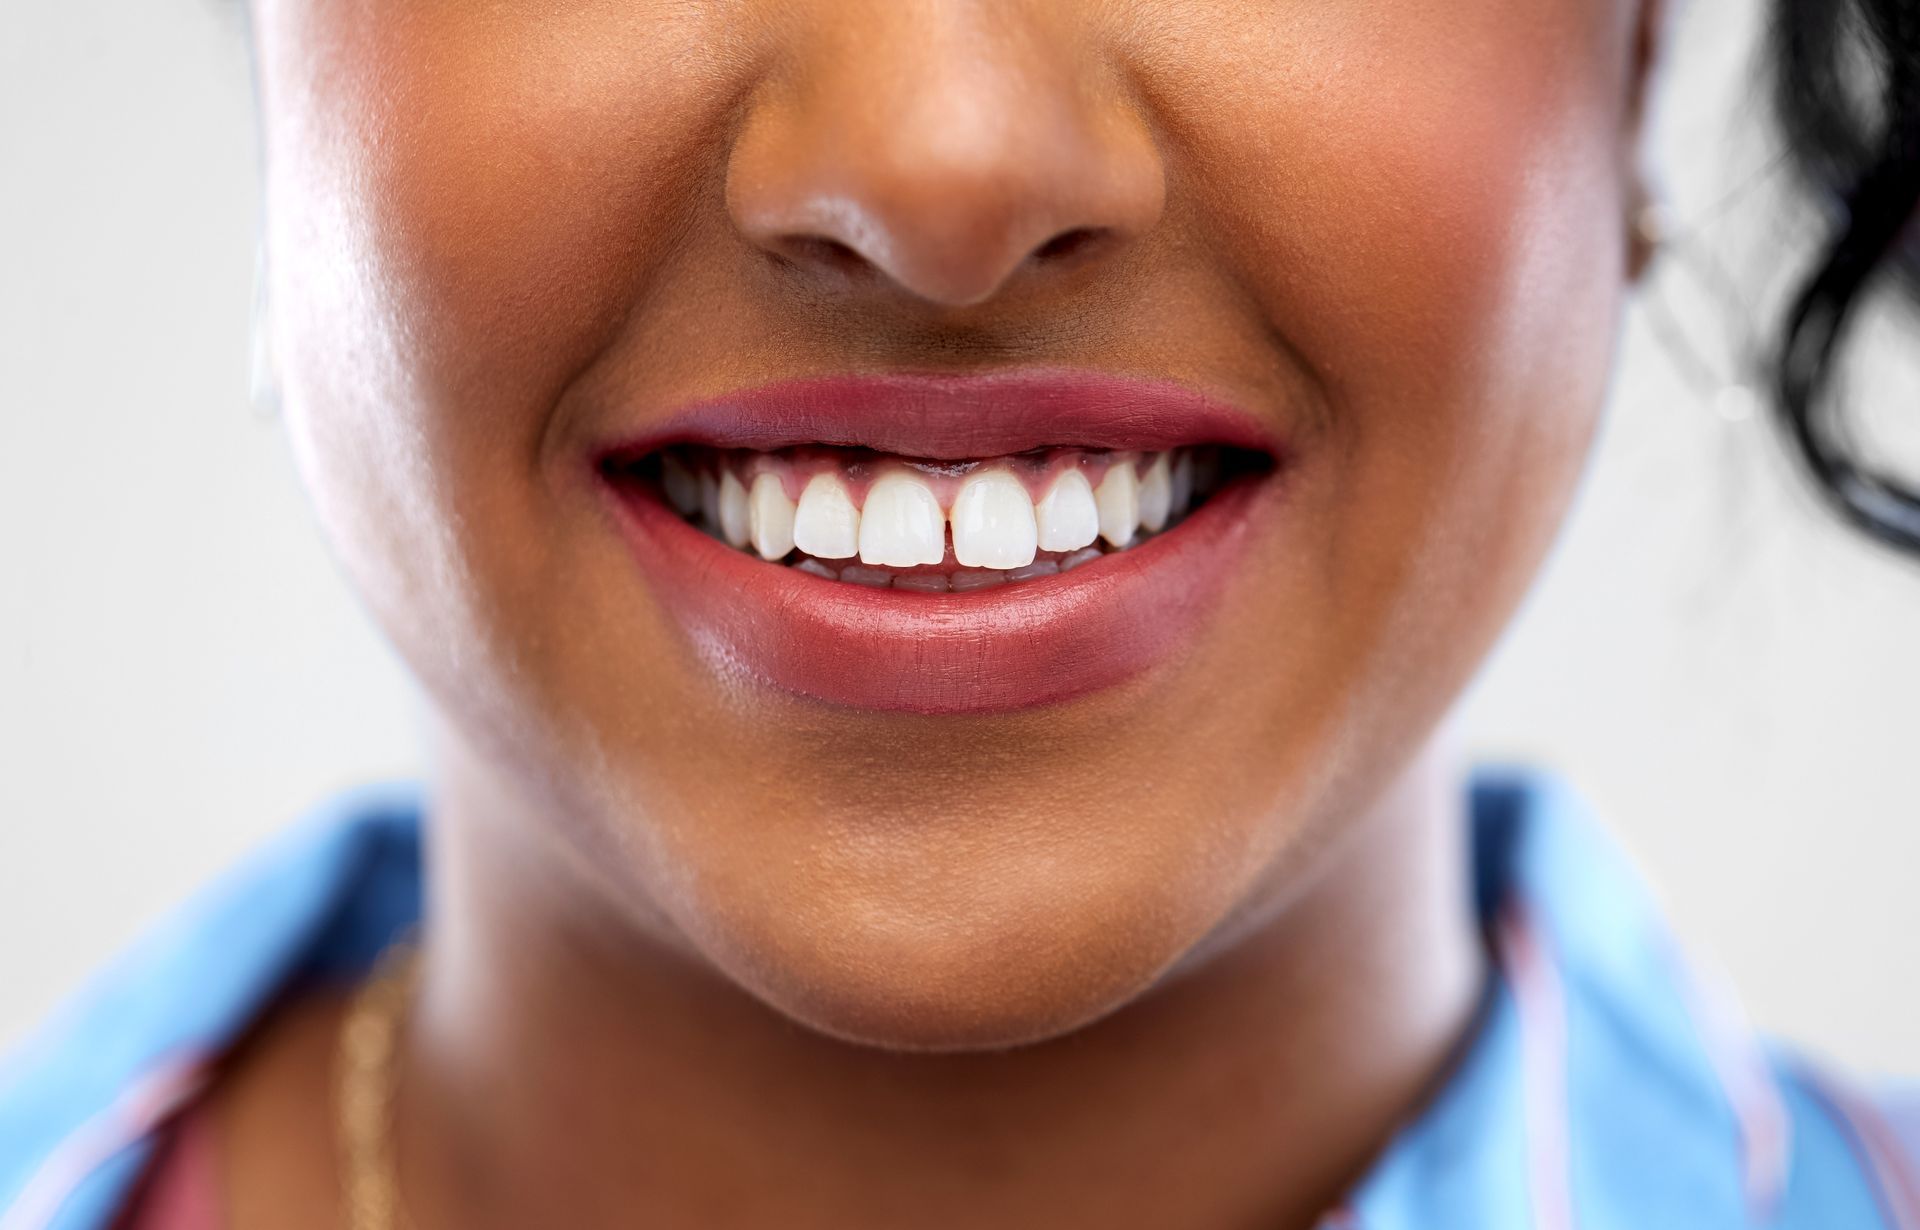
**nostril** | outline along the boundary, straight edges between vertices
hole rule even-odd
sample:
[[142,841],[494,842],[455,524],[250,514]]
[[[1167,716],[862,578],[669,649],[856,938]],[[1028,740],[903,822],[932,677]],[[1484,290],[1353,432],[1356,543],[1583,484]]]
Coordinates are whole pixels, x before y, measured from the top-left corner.
[[1033,252],[1033,260],[1042,263],[1066,258],[1081,251],[1100,237],[1105,228],[1083,227],[1064,231],[1045,242]]
[[[871,265],[869,259],[846,242],[819,234],[794,234],[784,238],[779,247],[787,258],[797,264],[812,264],[847,272],[857,272]],[[1030,257],[1038,264],[1062,260],[1079,253],[1099,240],[1107,232],[1105,227],[1080,227],[1061,232],[1034,249]]]
[[822,267],[846,273],[859,272],[868,266],[868,260],[847,243],[826,236],[813,234],[795,234],[784,237],[778,246],[781,255],[795,264]]

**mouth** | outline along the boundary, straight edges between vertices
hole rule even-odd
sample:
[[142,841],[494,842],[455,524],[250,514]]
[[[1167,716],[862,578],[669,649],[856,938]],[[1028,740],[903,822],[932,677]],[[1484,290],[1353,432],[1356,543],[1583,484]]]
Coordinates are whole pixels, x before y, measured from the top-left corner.
[[592,471],[648,581],[708,664],[729,677],[848,707],[928,713],[996,712],[1065,701],[1145,673],[1197,634],[1233,570],[1254,512],[1286,452],[1260,421],[1183,386],[1074,371],[1030,369],[973,377],[899,375],[792,382],[729,395],[673,413],[655,430],[592,450]]
[[688,523],[735,549],[828,581],[920,593],[966,593],[1058,575],[1169,532],[1230,477],[1248,466],[1248,455],[1207,445],[1144,454],[1058,448],[999,458],[947,462],[817,446],[774,451],[674,446],[606,464],[605,480],[624,491],[643,485]]

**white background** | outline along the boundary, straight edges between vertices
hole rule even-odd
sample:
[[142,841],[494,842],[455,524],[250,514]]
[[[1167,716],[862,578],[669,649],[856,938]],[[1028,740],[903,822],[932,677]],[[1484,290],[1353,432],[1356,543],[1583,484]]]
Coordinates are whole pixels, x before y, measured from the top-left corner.
[[[147,920],[312,801],[347,783],[417,771],[418,724],[409,684],[334,575],[295,483],[278,423],[250,408],[247,356],[258,181],[243,40],[222,0],[14,0],[0,30],[0,1046],[15,1037]],[[1920,729],[1920,570],[1858,545],[1814,515],[1761,423],[1727,423],[1686,382],[1634,312],[1608,426],[1576,515],[1538,590],[1466,704],[1462,721],[1477,752],[1553,764],[1599,805],[1653,880],[1689,942],[1727,968],[1760,1023],[1861,1067],[1920,1071]],[[1658,152],[1680,215],[1703,217],[1768,154],[1740,0],[1698,0],[1679,33]],[[1746,252],[1771,252],[1766,194],[1747,193],[1713,232]],[[1871,373],[1862,384],[1920,417],[1911,368]],[[1712,318],[1692,312],[1696,345],[1708,356],[1726,351]],[[1657,283],[1680,311],[1699,297],[1683,273]]]

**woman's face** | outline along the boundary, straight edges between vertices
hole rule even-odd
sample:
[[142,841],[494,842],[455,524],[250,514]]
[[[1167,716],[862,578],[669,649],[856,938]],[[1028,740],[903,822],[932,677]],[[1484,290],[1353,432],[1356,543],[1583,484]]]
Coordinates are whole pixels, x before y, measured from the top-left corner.
[[[1418,753],[1524,592],[1576,482],[1604,392],[1623,287],[1644,15],[1628,0],[559,0],[257,0],[276,349],[295,448],[329,536],[364,599],[427,687],[476,798],[626,922],[827,1033],[906,1048],[1006,1044],[1062,1033],[1120,1005],[1298,886],[1321,839],[1367,809]],[[1214,451],[1224,477],[1157,535],[1132,528]],[[930,518],[955,525],[940,564],[916,565]],[[1059,566],[1090,536],[1098,553],[1050,575],[1009,577],[1022,559]]]

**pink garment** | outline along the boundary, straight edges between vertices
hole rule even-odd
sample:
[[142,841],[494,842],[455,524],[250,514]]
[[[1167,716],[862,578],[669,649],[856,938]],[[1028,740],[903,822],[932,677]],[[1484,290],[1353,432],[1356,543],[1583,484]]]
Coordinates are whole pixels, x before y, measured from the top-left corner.
[[212,1116],[204,1102],[195,1102],[163,1131],[155,1158],[118,1223],[118,1230],[222,1230],[226,1224],[217,1143]]

